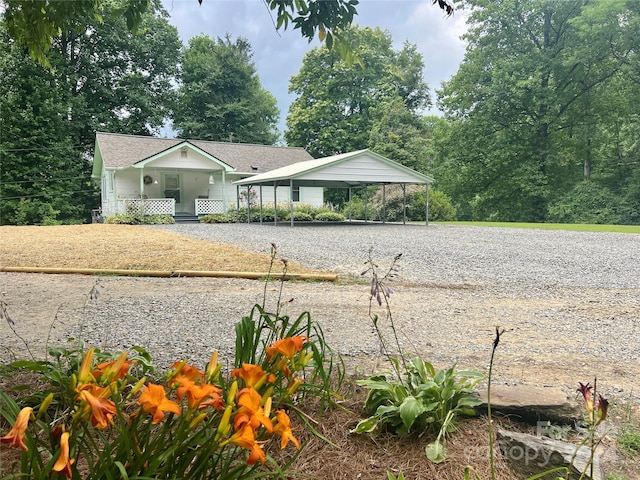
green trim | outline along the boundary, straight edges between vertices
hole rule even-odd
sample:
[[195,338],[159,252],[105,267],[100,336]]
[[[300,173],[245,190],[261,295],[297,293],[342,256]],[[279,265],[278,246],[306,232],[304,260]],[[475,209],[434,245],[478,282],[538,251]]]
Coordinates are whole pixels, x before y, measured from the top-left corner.
[[132,165],[133,168],[142,169],[149,163],[182,149],[183,147],[187,147],[194,152],[200,154],[210,161],[223,168],[227,172],[233,172],[234,168],[209,154],[196,146],[187,141],[185,141],[138,162]]

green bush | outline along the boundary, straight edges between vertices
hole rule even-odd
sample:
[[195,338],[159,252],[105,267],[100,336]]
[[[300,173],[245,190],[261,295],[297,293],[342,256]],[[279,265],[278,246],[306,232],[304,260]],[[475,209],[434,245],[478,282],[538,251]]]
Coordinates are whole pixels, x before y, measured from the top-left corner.
[[329,211],[325,211],[316,215],[316,221],[327,222],[340,222],[345,220],[345,216],[341,213]]
[[[311,214],[304,211],[300,211],[294,210],[294,221],[313,221],[313,218]],[[288,220],[290,220],[290,214],[287,219]]]
[[577,184],[572,190],[549,205],[548,210],[547,220],[551,222],[562,223],[607,224],[617,224],[624,223],[622,211],[624,207],[619,197],[614,194],[605,187],[600,185],[593,181],[588,180]]
[[148,215],[144,216],[121,214],[117,214],[107,218],[104,223],[109,224],[146,225],[175,224],[175,221],[173,217],[169,215]]
[[234,223],[236,220],[235,216],[228,213],[226,214],[212,214],[201,216],[199,220],[202,223],[216,224],[217,223]]

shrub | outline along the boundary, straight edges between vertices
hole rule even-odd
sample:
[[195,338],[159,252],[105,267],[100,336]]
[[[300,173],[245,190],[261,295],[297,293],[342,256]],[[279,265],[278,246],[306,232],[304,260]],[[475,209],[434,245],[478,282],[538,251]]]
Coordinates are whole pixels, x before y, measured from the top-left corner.
[[175,224],[175,221],[173,217],[169,215],[160,215],[160,214],[140,216],[139,215],[117,214],[107,218],[104,223],[111,224],[146,225]]
[[[385,190],[383,211],[383,193],[381,188],[373,195],[371,203],[376,212],[376,217],[381,220],[384,214],[386,221],[397,222],[403,221],[403,203],[405,199],[405,195],[400,185],[390,185]],[[456,211],[447,195],[439,190],[430,189],[429,194],[429,221],[450,221],[456,219]],[[424,186],[416,185],[407,185],[405,189],[406,195],[406,219],[412,221],[424,221],[426,210],[426,192]]]
[[576,185],[572,190],[549,205],[548,210],[547,220],[552,222],[563,223],[608,224],[615,224],[622,223],[623,217],[621,213],[623,206],[620,199],[606,188],[593,181],[587,180]]
[[[294,218],[293,216],[294,221],[313,221],[313,218],[311,214],[304,211],[300,211],[294,210]],[[288,220],[290,220],[290,214],[287,219]]]
[[316,221],[327,222],[338,222],[345,221],[345,216],[341,213],[330,211],[324,211],[320,213],[315,216]]
[[234,223],[236,220],[235,216],[228,213],[224,214],[212,214],[201,216],[199,220],[202,223],[216,224],[217,223]]

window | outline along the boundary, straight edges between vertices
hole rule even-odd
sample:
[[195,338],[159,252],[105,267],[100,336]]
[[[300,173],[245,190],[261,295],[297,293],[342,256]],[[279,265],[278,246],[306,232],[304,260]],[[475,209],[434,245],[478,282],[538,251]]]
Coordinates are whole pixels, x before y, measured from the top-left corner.
[[300,187],[296,187],[294,186],[292,190],[292,201],[295,202],[299,202],[300,200]]

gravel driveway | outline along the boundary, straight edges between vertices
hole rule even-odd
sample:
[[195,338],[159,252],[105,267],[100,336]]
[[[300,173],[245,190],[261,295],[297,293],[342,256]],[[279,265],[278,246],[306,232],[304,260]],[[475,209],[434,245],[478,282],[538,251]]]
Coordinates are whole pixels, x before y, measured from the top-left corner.
[[[458,367],[486,369],[496,324],[508,328],[497,354],[497,382],[562,386],[568,391],[598,375],[599,388],[618,399],[640,398],[636,384],[640,374],[640,235],[433,225],[334,225],[219,225],[177,225],[152,227],[211,241],[231,243],[251,251],[269,253],[271,242],[277,243],[281,257],[303,262],[309,266],[339,273],[344,281],[336,284],[288,282],[284,285],[285,313],[295,317],[306,309],[321,326],[330,345],[343,355],[351,370],[368,371],[379,358],[380,347],[368,316],[368,287],[357,279],[370,251],[383,270],[397,253],[402,253],[399,278],[392,299],[392,309],[404,349],[424,356],[441,368],[458,361]],[[126,278],[106,277],[100,280],[102,294],[97,301],[86,302],[86,297],[96,278],[58,275],[0,274],[3,293],[9,300],[15,318],[23,319],[26,339],[43,338],[43,326],[32,328],[35,317],[28,309],[29,302],[37,302],[40,313],[44,305],[57,306],[58,321],[52,343],[71,335],[107,349],[121,349],[136,344],[147,347],[160,367],[185,356],[202,366],[214,348],[226,356],[233,352],[233,324],[256,303],[262,303],[264,284],[248,280],[199,278]],[[6,334],[4,324],[0,328],[0,346],[14,352],[20,345]],[[280,286],[270,283],[267,296],[273,307]]]

